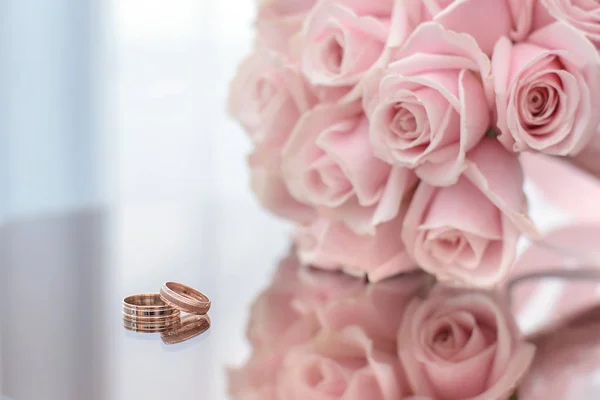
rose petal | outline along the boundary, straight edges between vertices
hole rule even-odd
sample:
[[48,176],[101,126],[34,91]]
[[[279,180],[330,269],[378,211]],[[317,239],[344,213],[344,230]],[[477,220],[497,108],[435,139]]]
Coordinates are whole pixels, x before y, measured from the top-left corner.
[[[483,51],[487,53],[491,52],[497,40],[511,30],[512,21],[509,9],[504,1],[492,0],[465,0],[463,1],[455,1],[448,7],[437,15],[434,20],[442,25],[447,29],[458,32],[466,33],[474,37]],[[494,16],[492,19],[489,18],[490,14]]]
[[469,153],[467,162],[468,166],[465,172],[465,176],[489,198],[511,221],[518,229],[534,237],[539,236],[534,225],[526,215],[526,200],[522,189],[523,177],[518,158],[501,148],[498,143],[492,140],[483,140],[479,146]]
[[[486,378],[489,372],[489,366],[494,356],[494,348],[491,347],[472,358],[455,364],[442,366],[435,363],[428,363],[425,367],[427,373],[435,383],[436,398],[447,400],[463,398],[464,399],[472,398],[486,390]],[[462,382],[458,386],[457,382]]]
[[535,345],[528,343],[521,343],[513,354],[509,363],[505,368],[502,376],[482,395],[474,397],[473,400],[491,400],[507,398],[512,395],[526,376],[533,361],[535,353]]
[[251,171],[251,187],[262,206],[273,212],[276,215],[301,223],[306,223],[313,220],[316,214],[314,209],[299,202],[292,197],[287,189],[279,172],[271,169],[267,166],[259,153],[254,153],[249,158],[249,164]]
[[[357,275],[368,276],[371,281],[377,281],[404,272],[415,270],[416,267],[408,255],[397,233],[400,231],[403,218],[403,212],[394,220],[379,226],[376,231],[375,235],[360,236],[351,231],[342,223],[324,220],[318,220],[300,236],[307,236],[312,239],[300,241],[298,250],[299,256],[303,263],[330,269],[342,269],[355,272]],[[353,251],[349,252],[350,247]]]
[[[438,191],[436,196],[429,205],[429,212],[420,226],[420,229],[427,230],[431,229],[448,227],[477,235],[489,239],[496,240],[502,237],[500,220],[492,217],[497,214],[495,205],[487,200],[484,194],[471,184],[465,179],[461,179],[457,184]],[[472,204],[477,204],[477,207],[472,207]],[[465,202],[467,198],[469,202]]]

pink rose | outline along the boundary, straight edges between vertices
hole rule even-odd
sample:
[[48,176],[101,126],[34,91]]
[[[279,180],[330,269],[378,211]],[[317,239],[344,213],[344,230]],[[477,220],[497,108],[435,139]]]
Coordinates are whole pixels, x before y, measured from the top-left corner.
[[357,233],[373,233],[379,224],[392,220],[397,216],[406,193],[414,186],[416,180],[412,172],[400,167],[393,167],[374,156],[370,150],[368,134],[368,122],[361,110],[359,102],[351,104],[322,104],[305,114],[297,125],[283,151],[282,171],[291,194],[300,202],[318,208],[320,212],[334,219],[342,221]]
[[[415,274],[373,285],[338,273],[331,273],[300,267],[294,257],[288,257],[281,264],[269,288],[259,295],[251,310],[248,331],[252,346],[252,355],[245,365],[229,372],[230,393],[234,399],[274,400],[331,398],[352,399],[400,399],[409,392],[397,353],[396,337],[405,307],[414,296],[425,294],[431,282],[426,274]],[[346,356],[353,356],[352,362],[348,364]]]
[[405,307],[414,295],[423,294],[428,279],[422,274],[365,286],[363,292],[329,303],[318,311],[322,329],[309,343],[292,348],[285,358],[284,365],[277,378],[279,399],[284,400],[329,399],[334,400],[343,399],[395,400],[409,394],[405,379],[397,353],[396,337]]
[[402,321],[403,313],[407,305],[414,297],[426,295],[434,283],[432,277],[421,272],[416,272],[372,284],[363,285],[361,291],[352,293],[348,292],[345,297],[340,296],[317,309],[317,317],[324,330],[339,330],[356,325],[363,327],[368,336],[374,340],[382,348],[388,348],[392,354],[397,354],[397,335]]
[[483,84],[490,84],[490,61],[471,37],[444,30],[440,25],[429,23],[419,26],[403,47],[392,54],[391,62],[384,70],[370,75],[365,84],[364,106],[370,122],[370,138],[373,150],[378,157],[392,164],[413,169],[420,178],[433,185],[445,186],[455,183],[465,167],[465,154],[475,146],[485,134],[490,122],[490,112]]
[[299,265],[297,257],[289,256],[280,262],[268,288],[261,292],[253,302],[250,308],[250,318],[247,329],[247,337],[255,350],[261,350],[272,345],[273,341],[283,337],[300,318],[305,314],[295,309],[294,304],[299,287],[298,280]]
[[236,120],[240,122],[251,137],[254,143],[260,143],[267,141],[282,147],[296,123],[302,114],[313,106],[315,101],[311,91],[299,71],[276,54],[268,52],[258,52],[249,56],[240,66],[237,74],[231,83],[229,99],[229,112]]
[[536,235],[535,229],[526,216],[526,199],[523,193],[523,177],[517,157],[504,150],[495,139],[485,139],[468,156],[467,168],[457,184],[449,187],[437,188],[425,183],[419,185],[408,209],[402,233],[402,237],[407,250],[418,265],[441,280],[455,284],[478,287],[492,287],[508,275],[516,255],[516,245],[522,231]]
[[364,292],[364,281],[359,280],[345,274],[333,273],[330,271],[302,267],[297,257],[295,260],[296,275],[294,280],[286,282],[295,286],[295,293],[292,305],[296,311],[304,314],[308,314],[312,312],[317,312],[336,302],[341,299],[352,298],[356,295]]
[[251,317],[248,324],[247,335],[255,351],[271,347],[275,341],[286,336],[287,332],[303,317],[327,307],[341,299],[352,298],[365,292],[365,286],[364,282],[342,274],[338,274],[302,267],[295,255],[290,255],[281,261],[269,287],[258,295],[251,307],[250,312]]
[[361,78],[377,61],[381,57],[387,40],[391,15],[393,4],[393,0],[367,1],[345,0],[323,0],[315,8],[307,19],[302,40],[302,70],[311,83],[316,85],[335,86],[351,86],[356,84]]
[[241,65],[237,75],[232,82],[229,103],[230,112],[243,126],[250,136],[256,147],[249,158],[249,164],[251,172],[251,185],[261,204],[276,215],[302,223],[309,221],[314,218],[314,210],[296,201],[289,193],[283,183],[281,168],[281,151],[301,115],[309,109],[316,101],[310,88],[297,70],[273,53],[261,52],[252,55]]
[[314,314],[304,315],[294,321],[288,328],[279,335],[272,334],[274,339],[266,344],[264,348],[254,348],[248,361],[240,368],[228,370],[229,386],[229,394],[236,399],[258,399],[263,400],[270,399],[274,400],[278,398],[276,394],[276,378],[290,349],[308,342],[319,332],[319,325]]
[[297,250],[299,258],[304,264],[331,270],[342,270],[353,276],[367,277],[371,282],[376,282],[403,272],[411,271],[417,268],[409,256],[399,236],[402,228],[403,213],[394,220],[379,226],[374,235],[359,235],[355,233],[342,223],[320,218],[310,225],[299,229],[296,236]]
[[442,290],[425,300],[416,299],[407,307],[398,336],[399,353],[411,387],[417,396],[426,396],[438,400],[465,399],[492,400],[508,399],[524,377],[534,357],[535,347],[521,340],[515,324],[503,303],[487,294],[479,293],[463,293],[453,294]]
[[534,4],[536,0],[430,0],[424,1],[402,0],[397,3],[397,10],[392,27],[395,31],[402,30],[407,25],[413,29],[423,22],[433,21],[442,25],[446,29],[471,35],[477,42],[479,46],[486,54],[490,54],[496,42],[500,37],[509,35],[516,40],[521,40],[531,31],[534,14]]
[[365,292],[365,283],[350,276],[302,267],[296,255],[290,255],[281,261],[269,287],[258,295],[250,308],[250,318],[247,331],[247,336],[255,350],[260,350],[270,347],[276,341],[286,336],[288,331],[303,317],[325,308],[341,299],[352,298]]
[[539,0],[546,8],[551,15],[558,20],[563,21],[576,28],[582,32],[597,45],[600,44],[600,4],[594,0]]
[[293,349],[287,356],[278,381],[278,393],[280,399],[291,400],[347,400],[354,399],[393,400],[400,399],[404,391],[402,370],[396,356],[378,348],[371,338],[359,327],[354,326],[338,331],[321,331],[315,339],[305,346]]
[[[276,399],[275,390],[275,377],[283,362],[284,357],[293,346],[309,342],[317,333],[320,328],[315,311],[340,298],[364,291],[365,284],[349,277],[337,276],[328,276],[324,273],[313,272],[313,279],[306,278],[307,272],[300,268],[297,258],[290,256],[281,262],[270,286],[259,295],[252,304],[247,331],[247,336],[252,346],[252,355],[243,368],[229,370],[229,390],[235,399]],[[315,301],[308,301],[309,297]]]
[[595,134],[600,120],[600,113],[596,112],[600,104],[600,57],[594,47],[581,33],[563,23],[553,23],[533,33],[529,38],[527,43],[513,44],[506,38],[500,40],[494,50],[492,68],[495,79],[496,102],[498,119],[497,124],[501,133],[499,139],[508,149],[516,151],[534,150],[555,155],[572,155],[581,151]]
[[290,51],[291,39],[300,32],[307,15],[317,2],[317,0],[262,0],[259,4],[257,23],[258,37],[258,46],[266,48],[277,52],[285,56],[290,56]]
[[316,217],[316,213],[314,209],[306,205],[299,202],[291,196],[287,188],[284,184],[279,162],[280,162],[278,152],[263,149],[259,149],[250,155],[248,164],[250,168],[251,182],[251,187],[261,205],[279,217],[300,223],[307,223],[311,221]]

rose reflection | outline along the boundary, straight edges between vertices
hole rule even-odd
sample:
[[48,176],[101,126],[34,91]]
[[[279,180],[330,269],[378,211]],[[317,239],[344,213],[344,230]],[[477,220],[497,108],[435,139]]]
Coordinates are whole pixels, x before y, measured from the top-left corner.
[[521,338],[502,298],[493,294],[442,289],[432,286],[432,278],[420,273],[369,285],[363,281],[341,274],[302,268],[294,257],[289,257],[280,264],[270,287],[260,294],[253,305],[247,335],[252,346],[252,355],[245,365],[230,372],[230,393],[234,399],[361,399],[388,400],[415,397],[435,399],[478,398],[498,399],[508,398],[522,381],[533,359],[534,347]]
[[413,393],[429,398],[446,400],[479,398],[494,399],[507,399],[512,395],[526,374],[534,358],[535,346],[523,340],[505,302],[500,296],[478,292],[450,290],[435,287],[424,299],[414,298],[405,310],[398,339],[400,357]]
[[[347,393],[355,393],[375,399],[398,398],[406,392],[406,383],[397,354],[396,337],[402,319],[398,309],[403,309],[412,297],[424,294],[430,279],[420,274],[371,286],[355,278],[336,273],[321,272],[299,267],[296,258],[290,257],[282,262],[270,287],[260,295],[252,307],[248,335],[254,351],[246,365],[230,373],[230,391],[235,399],[303,399],[340,398]],[[379,397],[370,397],[370,392],[379,392]]]
[[526,338],[521,335],[510,311],[505,296],[498,292],[479,292],[436,287],[427,275],[419,273],[370,285],[361,280],[341,274],[300,267],[296,258],[291,256],[281,262],[270,286],[259,295],[252,307],[247,333],[253,352],[245,365],[228,373],[231,398],[264,400],[349,399],[355,400],[432,399],[507,399],[514,395],[521,399],[575,399],[597,398],[591,391],[590,377],[600,365],[600,309],[592,309],[554,326],[551,330]]

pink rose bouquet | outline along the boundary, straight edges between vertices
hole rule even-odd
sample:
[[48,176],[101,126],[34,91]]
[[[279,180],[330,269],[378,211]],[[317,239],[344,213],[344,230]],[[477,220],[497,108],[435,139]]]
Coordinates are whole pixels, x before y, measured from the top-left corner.
[[[512,271],[520,237],[537,238],[538,232],[529,217],[522,164],[528,153],[549,157],[559,157],[600,176],[600,6],[593,0],[261,0],[258,4],[256,50],[242,63],[231,85],[229,108],[231,115],[242,125],[254,147],[249,157],[251,185],[261,205],[294,224],[297,255],[303,263],[319,268],[340,270],[375,282],[415,270],[424,270],[446,284],[480,289],[497,287]],[[341,340],[339,336],[327,336],[323,341]]]

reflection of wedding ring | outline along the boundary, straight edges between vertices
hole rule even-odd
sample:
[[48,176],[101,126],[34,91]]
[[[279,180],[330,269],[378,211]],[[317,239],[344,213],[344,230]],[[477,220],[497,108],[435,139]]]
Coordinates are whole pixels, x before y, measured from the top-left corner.
[[210,299],[204,294],[199,291],[182,284],[174,282],[167,282],[160,288],[160,296],[163,301],[172,307],[188,313],[204,315],[210,310],[211,303]]
[[165,344],[170,345],[180,343],[191,339],[203,333],[209,329],[211,324],[209,316],[204,315],[188,315],[181,318],[181,322],[180,325],[171,327],[161,333],[161,338]]
[[155,293],[150,293],[146,294],[137,294],[126,297],[123,301],[123,314],[130,316],[133,318],[140,317],[148,318],[153,317],[164,318],[176,316],[179,316],[180,312],[167,304],[162,300],[159,294]]
[[147,333],[162,332],[168,329],[176,327],[180,325],[180,319],[177,317],[172,317],[170,318],[148,322],[149,321],[132,320],[125,318],[123,320],[123,324],[125,328],[131,331]]

